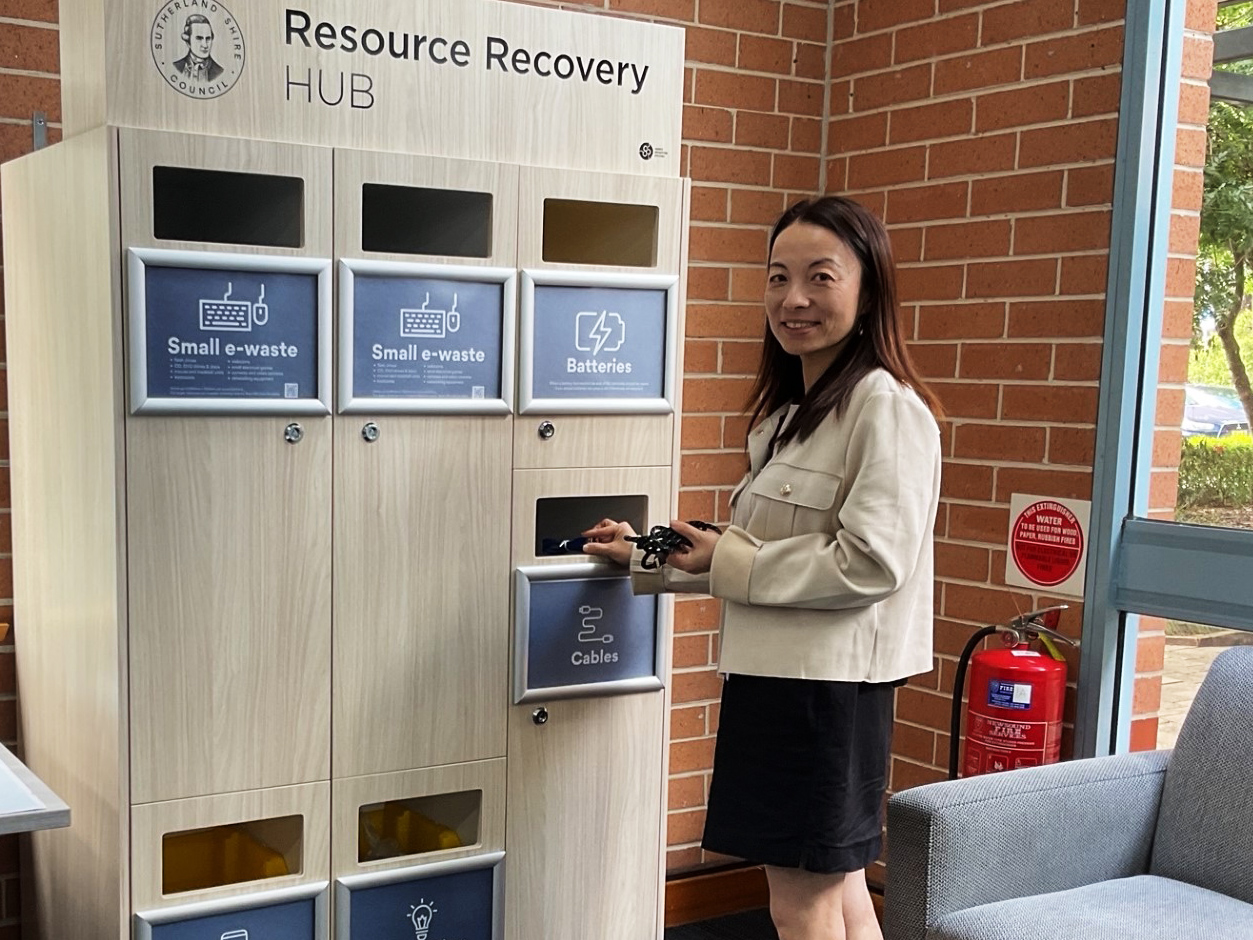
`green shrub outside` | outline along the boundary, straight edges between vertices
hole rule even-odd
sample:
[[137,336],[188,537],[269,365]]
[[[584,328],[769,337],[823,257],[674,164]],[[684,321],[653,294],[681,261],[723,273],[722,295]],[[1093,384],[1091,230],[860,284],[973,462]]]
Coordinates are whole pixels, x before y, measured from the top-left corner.
[[1195,436],[1186,438],[1183,443],[1179,472],[1178,507],[1209,505],[1244,506],[1253,504],[1253,437],[1246,432],[1218,438]]

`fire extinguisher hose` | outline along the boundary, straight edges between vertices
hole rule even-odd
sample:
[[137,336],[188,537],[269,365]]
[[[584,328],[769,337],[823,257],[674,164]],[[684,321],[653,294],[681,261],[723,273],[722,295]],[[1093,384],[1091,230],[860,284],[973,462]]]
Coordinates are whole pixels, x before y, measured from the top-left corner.
[[951,720],[948,777],[951,780],[957,779],[960,741],[961,710],[965,681],[965,677],[969,661],[977,646],[987,637],[1004,628],[996,626],[988,626],[979,630],[970,638],[959,659],[955,678]]

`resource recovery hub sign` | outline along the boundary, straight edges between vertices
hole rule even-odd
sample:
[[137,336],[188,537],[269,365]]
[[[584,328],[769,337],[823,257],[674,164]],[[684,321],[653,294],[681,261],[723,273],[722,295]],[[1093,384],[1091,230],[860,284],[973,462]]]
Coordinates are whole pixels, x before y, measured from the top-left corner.
[[[592,167],[651,175],[678,175],[685,33],[678,27],[491,0],[430,0],[362,5],[348,0],[229,0],[118,0],[113,6],[105,56],[112,70],[102,123],[177,131],[554,166]],[[549,130],[556,117],[578,131],[554,140]]]

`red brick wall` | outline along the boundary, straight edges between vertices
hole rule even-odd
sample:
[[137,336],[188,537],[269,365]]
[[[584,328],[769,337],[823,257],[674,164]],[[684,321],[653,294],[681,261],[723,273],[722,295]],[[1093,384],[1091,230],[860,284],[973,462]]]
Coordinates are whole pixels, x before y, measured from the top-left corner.
[[[897,790],[942,778],[947,767],[949,714],[957,657],[974,629],[1059,600],[1055,597],[1005,586],[1006,541],[1011,493],[1090,499],[1122,59],[1122,0],[998,0],[836,0],[828,166],[828,188],[851,192],[885,217],[897,250],[905,316],[913,321],[914,356],[947,408],[943,498],[937,526],[937,668],[900,691],[890,786]],[[1082,606],[1072,600],[1062,629],[1077,636]]]
[[[0,0],[0,163],[33,150],[32,114],[42,111],[52,125],[46,134],[50,143],[59,139],[60,101],[57,0]],[[0,371],[0,622],[12,623],[12,541],[11,537],[7,403],[7,371]],[[15,940],[19,935],[18,849],[16,836],[1,836],[0,841],[0,940]],[[15,750],[17,734],[17,696],[14,661],[13,632],[0,645],[0,743]],[[0,370],[8,360],[3,344],[3,293],[0,289]],[[2,288],[3,260],[0,256],[0,288]],[[0,227],[3,223],[3,209],[0,205]]]

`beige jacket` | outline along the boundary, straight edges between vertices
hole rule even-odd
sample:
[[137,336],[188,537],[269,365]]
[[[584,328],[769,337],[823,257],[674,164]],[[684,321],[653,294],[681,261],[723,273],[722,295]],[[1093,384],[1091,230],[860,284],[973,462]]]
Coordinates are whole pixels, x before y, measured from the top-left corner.
[[881,683],[932,670],[933,557],[932,534],[938,505],[941,459],[938,426],[920,397],[880,369],[857,384],[843,417],[830,416],[804,443],[792,441],[767,462],[768,441],[787,410],[777,412],[752,431],[749,442],[750,471],[731,496],[732,524],[718,541],[709,575],[691,576],[669,567],[644,572],[637,550],[632,565],[635,588],[640,594],[667,591],[707,593],[723,599],[720,672]]

